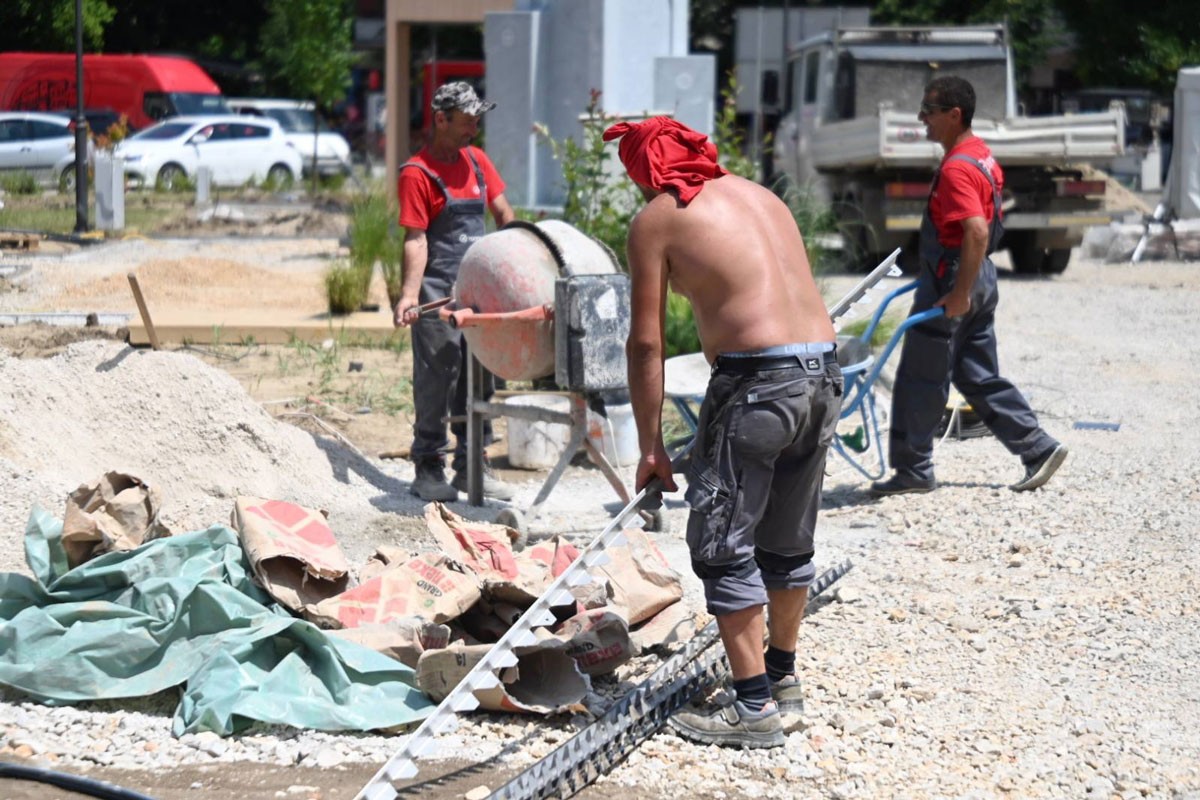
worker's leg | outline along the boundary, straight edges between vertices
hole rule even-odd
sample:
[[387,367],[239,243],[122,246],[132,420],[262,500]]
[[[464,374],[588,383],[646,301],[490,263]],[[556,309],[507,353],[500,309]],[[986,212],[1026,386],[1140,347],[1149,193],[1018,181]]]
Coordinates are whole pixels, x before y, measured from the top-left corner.
[[[900,479],[931,486],[934,480],[933,443],[938,423],[943,415],[948,395],[954,355],[953,344],[954,321],[940,316],[909,329],[905,335],[893,387],[891,427],[889,437],[889,463]],[[937,298],[937,291],[931,279],[922,278],[909,316],[929,309]]]

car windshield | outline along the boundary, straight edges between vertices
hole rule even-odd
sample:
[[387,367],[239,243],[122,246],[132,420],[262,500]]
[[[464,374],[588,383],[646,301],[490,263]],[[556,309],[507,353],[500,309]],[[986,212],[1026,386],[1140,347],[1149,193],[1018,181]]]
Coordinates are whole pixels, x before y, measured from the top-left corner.
[[230,112],[224,98],[219,95],[196,93],[171,93],[169,97],[174,107],[179,115],[199,115],[226,114]]
[[290,133],[311,133],[314,129],[314,113],[310,110],[295,108],[277,108],[275,109],[266,109],[265,114],[279,122],[282,129]]
[[130,137],[131,140],[167,140],[177,138],[182,135],[192,127],[192,123],[170,122],[165,122],[139,132]]

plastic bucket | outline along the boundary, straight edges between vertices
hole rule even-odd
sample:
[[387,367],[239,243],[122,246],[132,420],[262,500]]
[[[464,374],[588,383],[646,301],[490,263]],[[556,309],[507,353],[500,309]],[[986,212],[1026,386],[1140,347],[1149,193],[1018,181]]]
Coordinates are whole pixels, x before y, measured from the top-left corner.
[[[553,468],[570,443],[570,427],[563,424],[528,420],[510,416],[507,420],[508,462],[514,467],[529,469],[544,469]],[[564,396],[531,394],[510,396],[505,400],[506,404],[537,407],[563,413],[570,413],[570,399]]]
[[[636,425],[631,404],[606,405],[607,418],[589,410],[587,438],[605,457],[613,466],[628,466],[636,464],[640,457]],[[589,452],[589,459],[593,461]]]

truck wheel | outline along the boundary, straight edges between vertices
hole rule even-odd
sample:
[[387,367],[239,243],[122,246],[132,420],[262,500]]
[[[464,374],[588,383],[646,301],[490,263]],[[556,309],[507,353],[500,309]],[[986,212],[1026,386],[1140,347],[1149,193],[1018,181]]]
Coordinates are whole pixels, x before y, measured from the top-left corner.
[[1041,274],[1046,251],[1036,245],[1035,234],[1031,231],[1009,231],[1006,235],[1007,247],[1014,272],[1021,274]]
[[1071,255],[1071,249],[1067,248],[1063,249],[1050,249],[1046,251],[1042,266],[1042,271],[1046,274],[1060,274],[1067,268]]

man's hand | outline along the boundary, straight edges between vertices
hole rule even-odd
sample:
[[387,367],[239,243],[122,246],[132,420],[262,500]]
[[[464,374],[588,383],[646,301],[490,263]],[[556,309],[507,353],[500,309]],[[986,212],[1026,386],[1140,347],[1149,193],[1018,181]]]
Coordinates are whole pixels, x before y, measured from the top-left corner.
[[415,323],[419,318],[419,298],[415,296],[403,295],[395,306],[394,313],[394,327],[407,327]]
[[945,315],[950,318],[956,318],[964,316],[971,308],[970,294],[961,293],[952,291],[942,297],[934,303],[934,307],[943,307],[945,311]]
[[653,452],[643,455],[637,467],[635,482],[635,489],[640,492],[653,478],[658,478],[662,485],[663,491],[673,492],[679,490],[674,480],[671,462],[664,448],[660,443]]

